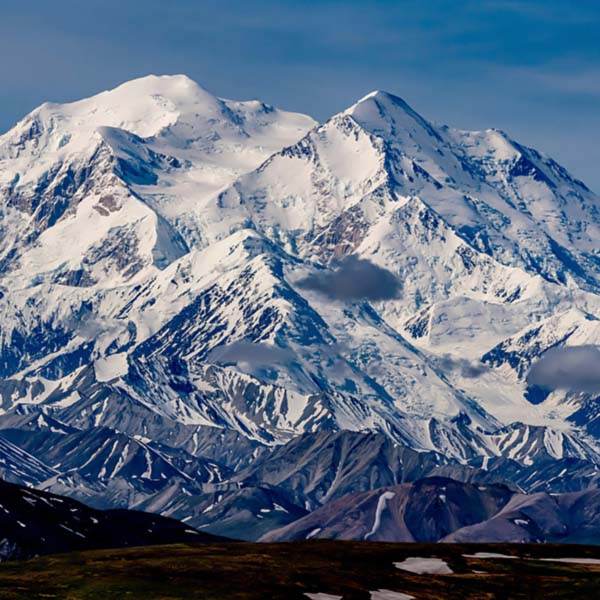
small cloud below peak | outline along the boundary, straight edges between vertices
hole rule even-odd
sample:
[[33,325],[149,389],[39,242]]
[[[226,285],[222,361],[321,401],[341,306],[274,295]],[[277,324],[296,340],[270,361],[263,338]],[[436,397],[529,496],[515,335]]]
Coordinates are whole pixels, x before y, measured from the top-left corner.
[[332,269],[315,272],[297,282],[298,287],[316,292],[332,300],[345,301],[377,301],[390,300],[400,297],[402,289],[402,283],[396,274],[370,261],[351,254],[335,262]]
[[600,347],[592,345],[583,345],[581,346],[569,346],[553,348],[545,352],[538,361],[534,363],[530,369],[526,379],[528,386],[551,390],[563,390],[576,393],[600,393]]

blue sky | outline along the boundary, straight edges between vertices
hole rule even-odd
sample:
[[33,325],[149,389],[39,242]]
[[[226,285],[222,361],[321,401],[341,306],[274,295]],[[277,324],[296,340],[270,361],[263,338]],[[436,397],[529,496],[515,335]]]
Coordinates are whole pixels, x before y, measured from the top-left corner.
[[287,109],[303,111],[321,120],[342,109],[372,89],[384,89],[401,96],[426,117],[461,128],[501,127],[520,141],[551,154],[600,193],[600,0],[399,0],[393,1],[183,0],[26,0],[0,0],[0,131],[4,131],[28,111],[45,100],[64,101],[78,99],[143,74],[185,73],[218,95],[239,99],[259,98]]

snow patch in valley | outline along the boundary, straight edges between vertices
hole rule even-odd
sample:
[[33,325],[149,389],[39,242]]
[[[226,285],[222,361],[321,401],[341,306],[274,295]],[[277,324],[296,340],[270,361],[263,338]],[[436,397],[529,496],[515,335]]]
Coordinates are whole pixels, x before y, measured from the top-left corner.
[[588,558],[541,558],[537,560],[549,562],[557,562],[573,564],[596,565],[600,565],[600,559]]
[[[573,564],[596,565],[600,565],[600,559],[581,557],[583,558],[573,558],[569,557],[565,558],[541,558],[525,557],[525,560],[531,560],[547,562],[555,562]],[[523,560],[523,557],[490,552],[479,552],[471,555],[467,554],[462,556],[466,558],[489,559],[516,559]]]
[[394,566],[399,569],[418,574],[436,574],[440,575],[454,573],[443,559],[432,557],[434,558],[410,557],[401,562],[395,562]]
[[519,559],[519,557],[515,556],[497,553],[489,552],[480,552],[473,554],[466,554],[462,556],[466,558],[487,559]]
[[370,591],[370,600],[414,600],[415,597],[404,593],[387,590],[379,590],[375,591]]

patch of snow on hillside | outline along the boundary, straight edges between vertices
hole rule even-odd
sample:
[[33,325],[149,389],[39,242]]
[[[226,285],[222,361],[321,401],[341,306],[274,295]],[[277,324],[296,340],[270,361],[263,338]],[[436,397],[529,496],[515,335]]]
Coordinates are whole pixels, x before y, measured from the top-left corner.
[[487,559],[517,559],[520,557],[515,556],[497,553],[489,552],[478,552],[474,554],[465,554],[462,556],[466,558]]
[[410,595],[399,592],[388,590],[379,590],[375,591],[370,591],[370,600],[414,600],[415,597]]
[[418,574],[435,574],[440,575],[453,573],[453,572],[445,561],[439,558],[408,557],[403,561],[394,563],[395,567],[402,570]]
[[557,562],[573,564],[598,565],[600,565],[600,559],[588,558],[542,558],[538,560],[550,562]]
[[388,501],[395,497],[395,493],[387,491],[383,493],[378,499],[373,526],[370,532],[366,534],[364,539],[366,540],[377,532],[380,526],[381,522],[381,516],[383,511],[386,507]]

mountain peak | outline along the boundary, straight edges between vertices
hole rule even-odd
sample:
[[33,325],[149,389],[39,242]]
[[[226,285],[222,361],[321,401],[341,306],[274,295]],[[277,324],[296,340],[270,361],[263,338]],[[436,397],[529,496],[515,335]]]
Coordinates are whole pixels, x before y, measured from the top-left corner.
[[129,94],[135,94],[139,96],[147,96],[160,95],[175,100],[196,99],[200,97],[215,99],[213,95],[193,80],[187,76],[182,74],[170,75],[157,75],[152,74],[145,76],[130,80],[123,83],[114,88],[101,93],[93,98],[100,98],[110,96],[115,96],[124,97]]
[[102,126],[122,128],[142,137],[147,137],[155,135],[164,128],[175,123],[183,114],[201,114],[211,118],[220,116],[224,108],[223,102],[185,75],[150,75],[124,82],[116,87],[77,101],[66,103],[44,103],[29,114],[18,124],[16,128],[29,127],[33,121],[49,124],[41,129],[54,130],[57,123],[61,123],[61,131],[67,135],[82,135],[88,139],[91,132]]
[[415,112],[408,104],[408,103],[398,96],[383,90],[374,90],[361,98],[345,112],[352,113],[359,109],[373,105],[377,105],[383,111],[388,110],[401,109],[408,112],[415,113]]
[[440,137],[431,124],[414,110],[405,100],[388,92],[380,90],[374,90],[362,98],[343,113],[351,116],[365,129],[378,135],[398,137],[403,130],[411,135],[415,135],[417,130],[426,130],[429,136]]
[[356,104],[359,104],[370,99],[382,99],[386,97],[392,95],[387,92],[383,90],[373,90],[362,97],[358,100]]

